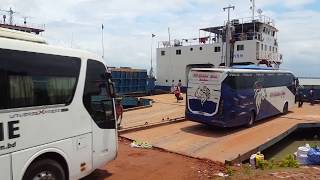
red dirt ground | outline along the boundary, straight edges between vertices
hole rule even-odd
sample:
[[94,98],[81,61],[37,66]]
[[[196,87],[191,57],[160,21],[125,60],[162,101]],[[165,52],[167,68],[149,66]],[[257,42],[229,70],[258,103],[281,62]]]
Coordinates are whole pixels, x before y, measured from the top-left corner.
[[194,179],[210,179],[217,173],[225,170],[224,164],[217,162],[213,162],[209,160],[201,160],[180,155],[153,148],[154,149],[148,149],[134,148],[130,147],[130,141],[120,138],[118,155],[117,159],[106,165],[103,169],[97,170],[83,180],[101,180],[105,179],[112,180],[120,180],[124,179],[129,180],[143,179],[146,180],[150,179],[155,180],[173,179],[177,180]]
[[[91,175],[81,180],[135,180],[139,179],[148,180],[184,180],[221,179],[225,179],[216,175],[217,173],[226,171],[226,167],[222,163],[192,158],[177,154],[164,151],[156,148],[146,149],[134,148],[130,147],[130,141],[126,139],[120,138],[119,141],[119,150],[117,159],[111,162],[101,169],[94,171]],[[239,180],[248,179],[264,179],[262,180],[285,179],[293,180],[296,179],[320,179],[320,167],[304,167],[296,169],[287,169],[265,170],[266,171],[258,170],[251,170],[248,172],[238,167],[232,167],[234,174],[231,178],[227,176],[227,179],[234,179]]]

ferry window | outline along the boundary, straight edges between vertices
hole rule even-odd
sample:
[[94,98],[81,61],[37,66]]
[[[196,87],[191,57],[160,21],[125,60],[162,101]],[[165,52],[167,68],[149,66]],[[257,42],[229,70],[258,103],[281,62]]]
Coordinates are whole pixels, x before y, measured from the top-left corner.
[[176,51],[176,55],[181,55],[181,50],[179,49],[177,50]]
[[203,48],[201,47],[199,48],[200,52]]
[[221,51],[221,47],[220,46],[216,46],[215,48],[214,46],[214,52],[220,52]]
[[237,51],[243,51],[244,49],[244,45],[237,45]]
[[88,60],[87,64],[87,68],[83,98],[83,102],[85,107],[92,118],[97,125],[99,127],[103,129],[111,129],[115,128],[115,119],[113,111],[113,100],[110,96],[108,90],[109,90],[107,80],[105,75],[106,71],[105,65],[103,63],[93,60]]
[[27,107],[48,105],[61,104],[70,104],[73,98],[77,83],[80,70],[81,60],[78,58],[44,54],[29,52],[24,52],[12,50],[8,50],[0,49],[0,57],[1,61],[0,72],[0,109],[7,109]]
[[165,51],[161,51],[161,56],[165,56]]
[[193,51],[193,48],[190,48],[190,51]]

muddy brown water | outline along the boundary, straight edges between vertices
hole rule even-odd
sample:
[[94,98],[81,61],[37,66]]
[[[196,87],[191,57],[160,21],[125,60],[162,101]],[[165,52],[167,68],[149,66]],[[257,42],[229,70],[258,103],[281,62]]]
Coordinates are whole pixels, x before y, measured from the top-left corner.
[[265,159],[269,159],[268,160],[272,159],[277,160],[281,160],[287,156],[288,154],[292,154],[296,152],[298,147],[306,145],[304,144],[308,144],[311,146],[320,146],[320,128],[299,128],[290,134],[282,140],[274,145],[268,148],[262,152],[265,156]]

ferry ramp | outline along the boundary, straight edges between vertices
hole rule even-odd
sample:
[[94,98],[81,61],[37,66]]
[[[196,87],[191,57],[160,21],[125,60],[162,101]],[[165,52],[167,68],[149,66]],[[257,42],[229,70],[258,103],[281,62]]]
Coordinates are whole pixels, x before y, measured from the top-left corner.
[[146,96],[141,98],[147,98],[153,100],[152,106],[135,110],[126,111],[123,115],[123,119],[121,123],[121,131],[125,131],[130,129],[143,128],[155,125],[157,125],[184,119],[185,105],[185,94],[184,96],[184,100],[177,102],[174,94],[160,94],[162,95]]
[[[318,105],[312,106],[307,104],[300,108],[296,108],[289,112],[287,115],[274,117],[263,121],[257,122],[252,128],[233,128],[229,129],[217,128],[189,121],[183,121],[176,123],[158,127],[129,132],[125,132],[120,136],[133,140],[137,140],[149,142],[154,146],[172,152],[198,158],[210,159],[211,160],[223,162],[235,162],[245,160],[251,154],[264,149],[279,141],[294,129],[298,124],[305,123],[309,124],[320,123],[320,106]],[[137,113],[136,119],[138,122],[139,118]],[[180,109],[182,113],[183,108]]]

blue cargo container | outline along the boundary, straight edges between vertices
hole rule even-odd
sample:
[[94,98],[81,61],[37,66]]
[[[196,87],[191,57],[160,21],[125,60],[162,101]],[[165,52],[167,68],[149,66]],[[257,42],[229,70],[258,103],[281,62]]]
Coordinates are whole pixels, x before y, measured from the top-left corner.
[[115,87],[117,94],[121,95],[132,94],[144,93],[145,94],[149,93],[149,92],[154,89],[151,89],[150,84],[152,84],[148,78],[147,71],[148,70],[142,69],[122,68],[110,68],[111,72],[113,81],[115,83]]

